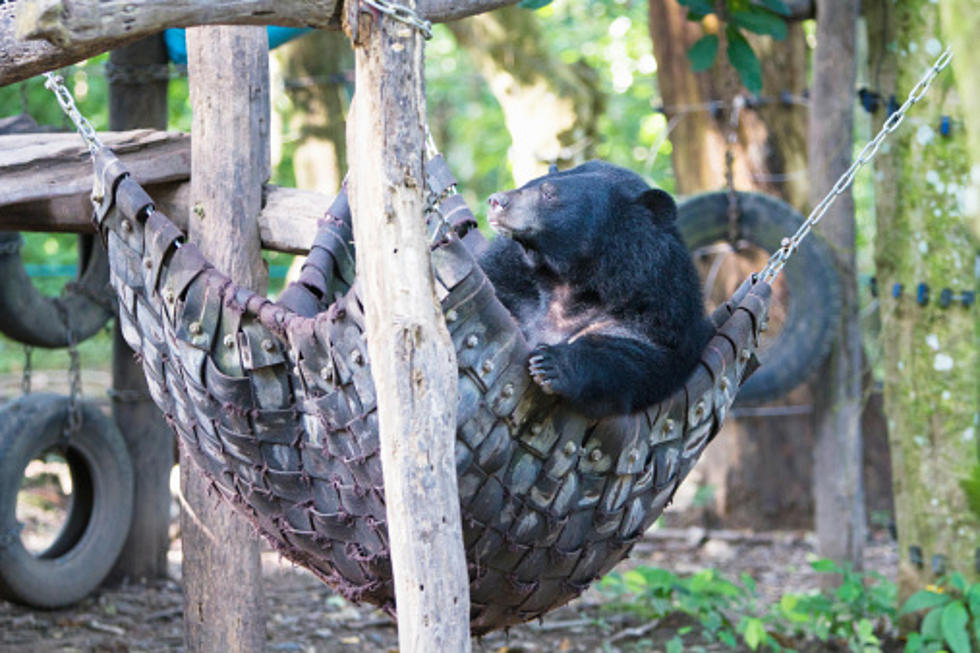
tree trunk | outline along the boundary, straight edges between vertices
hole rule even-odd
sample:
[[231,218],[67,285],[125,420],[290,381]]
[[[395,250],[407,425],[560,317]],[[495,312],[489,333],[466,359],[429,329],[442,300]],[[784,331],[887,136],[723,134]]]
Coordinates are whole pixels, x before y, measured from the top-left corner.
[[352,170],[350,185],[354,236],[358,246],[357,271],[364,299],[367,340],[377,397],[378,419],[389,536],[399,624],[399,648],[407,653],[438,651],[469,651],[469,583],[463,544],[454,457],[457,369],[454,350],[436,295],[422,218],[425,181],[423,166],[425,107],[421,33],[402,22],[363,13],[356,15],[355,51],[357,92],[347,130]]
[[[818,555],[851,564],[854,569],[862,569],[866,522],[862,473],[862,374],[863,354],[858,307],[856,265],[854,203],[850,189],[838,197],[817,228],[831,246],[841,286],[841,310],[837,328],[837,339],[819,377],[824,381],[814,386],[814,457],[813,480]],[[817,45],[814,53],[810,113],[819,119],[809,120],[810,205],[815,207],[852,163],[854,90],[856,83],[856,32],[860,0],[817,0]],[[836,585],[831,577],[825,581]]]
[[[979,326],[976,305],[968,309],[956,304],[944,309],[937,303],[942,289],[975,290],[976,239],[970,234],[970,218],[963,214],[971,168],[967,140],[955,132],[946,138],[938,130],[941,115],[965,123],[970,117],[945,71],[925,97],[914,105],[911,114],[876,159],[877,235],[875,245],[875,260],[881,303],[885,409],[889,424],[900,557],[899,590],[904,596],[935,580],[937,573],[958,571],[977,579],[975,557],[980,535],[980,518],[969,510],[960,482],[977,463],[977,424],[980,359],[976,342]],[[911,0],[899,4],[867,3],[872,71],[878,71],[877,86],[885,98],[894,93],[900,104],[943,49],[937,5],[926,0]],[[929,285],[928,305],[918,305],[915,294],[919,283]],[[894,284],[904,285],[900,297],[892,296]],[[875,116],[879,124],[886,118],[883,111]]]
[[[261,256],[257,216],[261,209],[262,186],[269,178],[268,120],[269,112],[268,54],[265,27],[208,27],[187,30],[190,94],[193,105],[190,237],[213,264],[235,282],[262,294],[268,277]],[[182,448],[180,457],[182,490],[184,499],[181,522],[183,566],[185,646],[191,651],[262,651],[265,647],[265,611],[258,543],[249,524],[222,499]],[[241,369],[222,372],[241,375]]]
[[[134,469],[135,490],[133,520],[123,549],[110,575],[112,580],[166,577],[171,498],[169,479],[174,460],[174,435],[149,395],[142,367],[134,360],[133,353],[122,337],[117,320],[114,330],[112,368],[113,416],[127,444]],[[167,79],[141,83],[121,81],[110,82],[110,104],[109,127],[113,130],[126,130],[144,127],[165,130],[167,126]],[[114,51],[110,55],[110,64],[125,66],[166,65],[167,57],[162,35],[155,35]]]
[[[692,474],[713,491],[714,498],[706,516],[710,524],[717,516],[732,527],[775,528],[804,528],[810,525],[811,498],[807,455],[812,442],[807,415],[793,415],[776,418],[749,416],[729,419]],[[718,64],[709,71],[693,73],[687,51],[702,35],[702,27],[687,20],[687,9],[673,0],[651,0],[649,6],[650,28],[658,67],[657,78],[673,145],[672,162],[680,195],[719,190],[725,183],[725,153],[732,99],[745,91],[727,60],[724,41],[719,45]],[[807,168],[806,108],[777,102],[741,111],[734,150],[733,180],[737,190],[764,192],[779,196],[801,210],[807,202]],[[806,44],[801,25],[791,22],[787,39],[781,42],[759,37],[750,39],[763,64],[763,97],[776,98],[784,92],[800,98],[806,87]],[[765,259],[742,254],[738,259],[738,270],[714,288],[705,288],[709,298],[725,299],[745,275],[760,268]],[[800,387],[779,403],[808,404],[809,391]],[[722,106],[716,113],[705,107],[706,103],[719,101]],[[709,17],[703,28],[723,33]],[[774,303],[780,302],[781,288],[775,289]]]
[[518,185],[546,173],[550,163],[564,169],[593,158],[598,137],[597,120],[603,109],[603,99],[595,72],[584,63],[566,64],[546,48],[538,21],[533,12],[520,8],[508,7],[492,12],[447,24],[460,45],[464,46],[490,87],[502,108],[508,130],[514,138],[508,155],[515,181]]
[[298,187],[333,195],[339,189],[347,168],[347,158],[345,134],[346,126],[345,116],[348,104],[346,83],[348,74],[353,68],[353,55],[349,42],[343,34],[317,30],[278,48],[275,55],[279,63],[286,94],[291,101],[290,109],[285,112],[288,130],[296,142],[293,152],[293,166]]
[[[980,116],[980,49],[975,48],[975,40],[980,31],[980,13],[974,0],[943,0],[940,5],[942,14],[942,26],[946,39],[956,54],[952,62],[960,98],[964,106],[962,114],[966,116]],[[972,186],[980,190],[980,124],[975,120],[968,120],[964,124],[969,140],[969,147],[975,172],[972,173]],[[980,240],[980,201],[968,211],[972,216],[972,229],[975,237]]]

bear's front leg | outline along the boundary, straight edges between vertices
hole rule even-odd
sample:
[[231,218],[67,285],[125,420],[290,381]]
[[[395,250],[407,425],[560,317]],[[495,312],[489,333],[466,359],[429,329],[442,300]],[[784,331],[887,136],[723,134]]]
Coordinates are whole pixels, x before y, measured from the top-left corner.
[[594,418],[630,413],[646,407],[666,397],[675,387],[683,382],[684,376],[679,375],[668,351],[635,339],[597,335],[588,335],[572,342],[553,345],[540,345],[533,350],[529,359],[528,368],[533,380],[547,393],[561,396],[577,411]]

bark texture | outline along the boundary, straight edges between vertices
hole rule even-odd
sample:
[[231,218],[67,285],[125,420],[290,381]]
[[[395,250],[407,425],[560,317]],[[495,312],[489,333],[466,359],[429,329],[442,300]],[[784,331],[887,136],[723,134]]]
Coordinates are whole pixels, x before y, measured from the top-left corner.
[[[188,59],[191,97],[194,113],[192,129],[192,211],[189,234],[216,268],[229,275],[232,280],[260,293],[266,291],[267,275],[261,256],[257,216],[261,208],[262,186],[269,178],[268,120],[269,114],[267,38],[263,27],[216,27],[188,29]],[[183,566],[185,647],[191,651],[262,651],[265,647],[265,612],[258,544],[251,526],[213,491],[186,451],[181,449],[181,486],[185,500],[181,520]],[[228,374],[242,373],[238,370],[221,370]]]
[[[167,576],[167,552],[169,548],[170,496],[169,476],[174,462],[174,435],[149,395],[141,366],[134,360],[133,352],[124,341],[117,323],[114,328],[112,370],[113,416],[126,442],[134,468],[134,513],[127,540],[109,578],[162,578]],[[109,129],[122,130],[142,127],[163,130],[167,127],[167,92],[168,82],[164,80],[142,84],[110,83]],[[110,53],[110,62],[119,65],[158,64],[167,61],[162,35],[155,35]]]
[[[821,556],[849,563],[856,569],[862,569],[866,522],[862,473],[862,372],[863,356],[859,317],[856,269],[854,202],[849,190],[840,194],[817,228],[831,246],[841,286],[841,309],[837,330],[837,339],[820,375],[822,382],[814,385],[814,457],[813,484],[818,551]],[[814,53],[809,128],[810,205],[816,206],[852,162],[854,109],[854,90],[856,83],[856,36],[859,0],[817,0],[817,45]]]
[[454,349],[436,297],[422,215],[425,180],[423,167],[425,102],[423,92],[422,37],[416,29],[384,17],[374,20],[364,13],[353,16],[358,23],[355,45],[357,92],[347,130],[353,176],[350,181],[354,237],[358,244],[357,273],[364,299],[368,346],[377,396],[378,420],[389,535],[399,623],[399,648],[406,652],[469,651],[469,584],[462,538],[454,453],[457,393],[457,370]]
[[[980,355],[977,348],[978,310],[954,306],[944,310],[938,303],[940,289],[976,289],[977,240],[971,233],[969,207],[970,161],[966,139],[959,135],[944,137],[937,131],[941,115],[966,122],[970,118],[947,70],[934,82],[928,95],[919,101],[876,161],[877,232],[875,262],[881,299],[885,410],[889,423],[900,556],[899,589],[904,596],[934,580],[933,563],[976,579],[975,553],[980,537],[980,519],[968,509],[960,482],[976,464],[980,376]],[[878,89],[887,96],[893,92],[900,103],[943,50],[937,5],[926,0],[912,0],[897,4],[872,2],[867,5],[872,70],[877,70]],[[918,283],[927,283],[931,291],[928,306],[917,305],[915,295]],[[910,555],[910,547],[918,547],[924,564],[918,564]],[[890,291],[897,282],[905,286],[902,295],[895,299]],[[885,119],[883,111],[876,116],[879,124]]]
[[510,7],[449,24],[450,29],[484,76],[502,108],[508,130],[514,137],[509,153],[510,166],[517,186],[546,173],[549,165],[553,163],[564,169],[593,158],[598,136],[597,120],[603,109],[603,99],[595,72],[584,63],[566,64],[547,51],[539,23],[534,13],[521,8]]

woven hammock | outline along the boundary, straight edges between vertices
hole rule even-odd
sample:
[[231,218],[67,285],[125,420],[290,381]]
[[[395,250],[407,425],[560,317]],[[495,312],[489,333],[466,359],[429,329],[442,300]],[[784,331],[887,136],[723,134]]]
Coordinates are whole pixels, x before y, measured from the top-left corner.
[[[354,253],[346,198],[341,194],[320,226],[298,283],[291,284],[278,304],[232,283],[162,214],[109,150],[102,148],[95,155],[97,190],[102,196],[95,220],[106,241],[123,336],[141,356],[150,392],[194,460],[226,499],[243,512],[285,557],[303,565],[350,600],[370,602],[394,613],[394,598],[377,427],[376,400],[364,334],[364,317],[354,277]],[[692,376],[670,399],[639,413],[591,421],[537,387],[526,372],[529,349],[516,322],[499,301],[472,254],[486,245],[461,197],[447,192],[455,182],[440,156],[427,162],[429,190],[440,201],[433,230],[447,224],[431,253],[436,287],[456,351],[459,368],[456,463],[471,596],[471,630],[475,635],[535,618],[575,597],[619,562],[660,514],[722,422],[742,381],[752,369],[759,332],[767,316],[770,288],[764,282],[747,283],[711,316],[717,328]]]

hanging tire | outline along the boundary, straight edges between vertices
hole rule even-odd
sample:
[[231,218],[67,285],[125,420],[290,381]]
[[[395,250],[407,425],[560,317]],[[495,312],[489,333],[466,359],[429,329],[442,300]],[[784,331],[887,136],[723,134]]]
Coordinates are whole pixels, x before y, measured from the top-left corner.
[[[85,340],[102,328],[114,314],[114,295],[109,285],[107,252],[101,241],[88,234],[78,237],[79,261],[78,280],[67,285],[61,296],[56,298],[43,295],[35,287],[26,271],[20,255],[22,240],[19,232],[0,231],[0,333],[23,344],[40,347],[53,348],[67,347],[72,339],[77,343]],[[68,324],[72,331],[69,339]]]
[[[787,297],[780,331],[767,343],[765,334],[759,354],[762,365],[742,386],[735,404],[757,403],[777,399],[811,378],[826,357],[835,339],[841,299],[839,280],[828,245],[817,234],[810,232],[782,271]],[[736,249],[751,244],[768,254],[778,249],[783,238],[793,235],[805,218],[791,206],[779,199],[758,193],[736,192],[739,212],[739,234]],[[720,243],[727,243],[729,237],[728,192],[715,192],[696,195],[681,201],[678,208],[678,225],[687,246],[696,254]],[[778,289],[774,288],[773,312],[777,311]]]
[[[0,408],[0,596],[8,600],[40,608],[58,608],[77,602],[96,589],[110,571],[122,548],[132,518],[134,483],[132,466],[125,443],[113,421],[91,403],[82,402],[82,427],[65,442],[63,434],[68,414],[68,397],[48,394],[31,394],[15,400]],[[15,508],[27,464],[50,451],[60,452],[67,464],[72,478],[72,491],[67,517],[57,536],[42,552],[30,553],[23,543]]]

